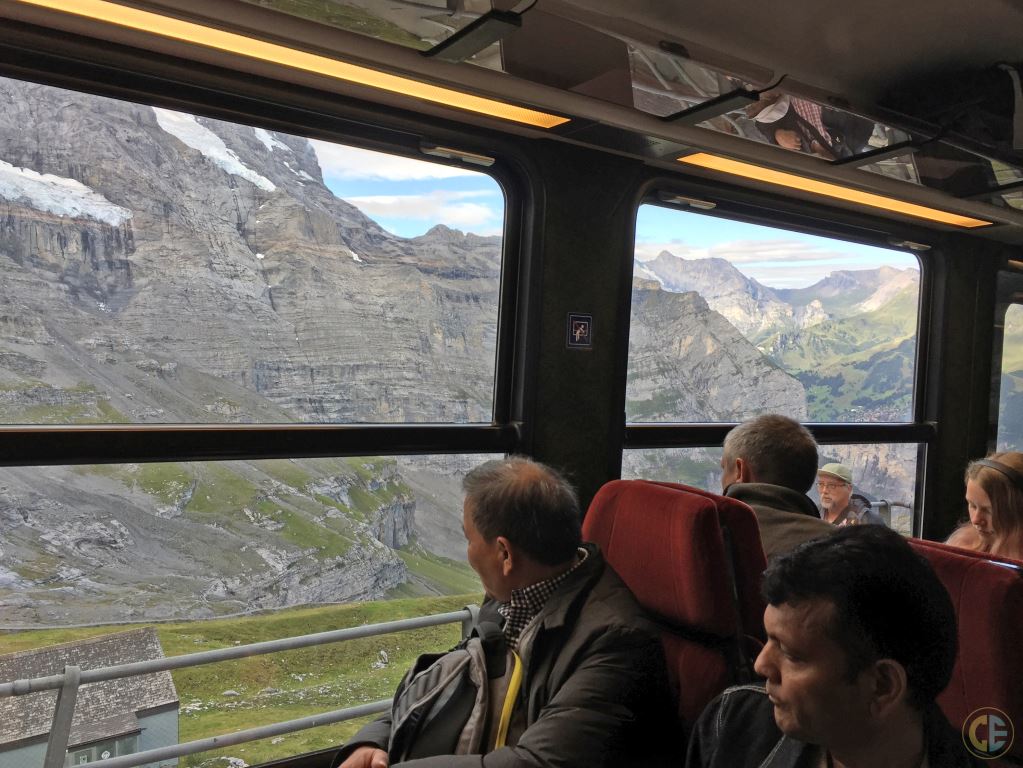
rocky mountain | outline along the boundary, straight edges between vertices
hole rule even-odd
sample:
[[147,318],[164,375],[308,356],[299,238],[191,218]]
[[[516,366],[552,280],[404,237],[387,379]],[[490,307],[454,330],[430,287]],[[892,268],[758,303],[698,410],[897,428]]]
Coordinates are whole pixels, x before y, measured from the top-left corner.
[[805,395],[799,382],[765,357],[697,292],[676,293],[663,290],[653,281],[635,281],[633,292],[626,416],[629,421],[719,421],[740,420],[765,412],[785,412],[801,419],[806,417]]
[[[313,147],[305,139],[9,80],[1,80],[0,157],[0,416],[6,423],[323,421],[342,422],[490,421],[500,239],[472,236],[440,226],[413,240],[395,237],[326,189]],[[416,499],[392,460],[367,459],[324,465],[298,461],[283,481],[259,462],[6,470],[0,473],[3,498],[1,599],[5,620],[34,622],[201,616],[270,605],[380,597],[401,584],[436,592],[438,584],[406,563],[433,557],[426,551],[407,558],[405,549],[417,547]],[[467,567],[447,564],[465,584]]]
[[720,258],[684,259],[663,250],[654,260],[636,263],[636,277],[655,280],[667,291],[682,293],[692,291],[698,293],[710,307],[719,313],[748,339],[756,340],[764,334],[781,327],[799,327],[813,322],[813,315],[803,310],[798,317],[792,303],[780,299],[775,291],[744,275],[728,261]]
[[[811,421],[903,421],[911,418],[919,271],[885,266],[876,269],[835,271],[811,286],[797,289],[769,288],[746,276],[735,266],[721,258],[683,259],[664,251],[655,260],[636,262],[630,361],[630,391],[650,391],[646,399],[629,397],[629,419],[731,421],[770,411],[799,414]],[[850,446],[843,458],[861,471],[862,489],[870,496],[911,497],[915,474],[915,451],[905,454],[878,446]],[[676,477],[695,484],[717,485],[719,456],[700,448],[658,454],[638,452],[625,460],[626,469],[635,476]],[[679,348],[687,344],[686,320],[711,310],[733,327],[730,332],[715,326],[715,333],[737,362],[721,382],[699,377],[703,358],[690,354],[671,366]],[[676,318],[650,309],[643,295],[653,285],[691,305]],[[693,370],[697,382],[693,391],[681,392],[670,382],[681,381],[678,368]],[[679,330],[658,336],[646,325],[653,319],[663,328]],[[744,398],[741,388],[752,381],[754,396]],[[709,360],[718,348],[712,344],[705,349]],[[725,372],[729,366],[717,365],[714,372]],[[760,372],[767,369],[774,372],[767,378]]]
[[636,262],[637,277],[655,279],[664,290],[676,292],[695,291],[775,364],[800,380],[805,388],[809,418],[814,421],[855,420],[888,421],[908,418],[912,385],[919,278],[918,271],[884,266],[875,269],[835,271],[811,286],[797,289],[771,289],[742,274],[735,266],[720,258],[682,260],[665,251],[652,261]]

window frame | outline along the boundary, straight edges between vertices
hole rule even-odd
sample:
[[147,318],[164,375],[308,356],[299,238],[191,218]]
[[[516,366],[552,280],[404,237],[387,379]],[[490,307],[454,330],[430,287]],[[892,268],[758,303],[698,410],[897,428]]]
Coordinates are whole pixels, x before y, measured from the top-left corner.
[[[730,186],[724,183],[695,178],[681,180],[675,177],[653,176],[641,187],[633,202],[636,217],[642,204],[650,204],[692,211],[691,207],[666,204],[662,196],[678,195],[715,204],[711,212],[697,209],[699,213],[737,221],[888,248],[907,242],[932,245],[928,252],[917,252],[920,274],[911,417],[909,422],[804,423],[820,445],[873,443],[918,444],[912,529],[914,537],[921,534],[926,498],[927,451],[938,436],[938,422],[928,419],[929,346],[935,330],[932,294],[935,288],[933,260],[941,258],[943,237],[935,231],[894,221],[879,220],[857,212],[824,207],[820,203]],[[685,447],[721,447],[726,434],[740,422],[708,423],[625,423],[621,450]],[[631,315],[631,280],[621,298],[627,328],[619,342],[619,360],[622,382],[621,413],[625,413],[624,379],[628,369],[629,326]],[[630,267],[634,257],[632,251],[627,255]],[[904,246],[907,253],[915,251]]]
[[532,359],[526,337],[536,332],[527,322],[525,309],[538,289],[529,278],[536,243],[525,235],[536,193],[530,164],[510,142],[483,130],[346,99],[308,89],[263,80],[149,52],[142,56],[136,51],[60,34],[60,46],[52,44],[57,33],[14,24],[7,43],[0,45],[0,76],[139,103],[443,164],[482,169],[423,155],[424,144],[452,146],[496,158],[486,172],[500,187],[505,200],[492,415],[490,424],[198,424],[0,425],[0,466],[211,460],[235,460],[414,454],[511,453],[524,444],[522,413],[529,410]]

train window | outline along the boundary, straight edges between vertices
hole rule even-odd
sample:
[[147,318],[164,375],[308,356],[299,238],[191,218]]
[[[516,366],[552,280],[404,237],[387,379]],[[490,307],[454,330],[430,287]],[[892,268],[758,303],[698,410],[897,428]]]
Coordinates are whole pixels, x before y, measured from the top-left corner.
[[[461,477],[491,455],[418,456],[26,467],[0,469],[0,526],[4,530],[0,571],[0,655],[127,630],[126,624],[153,626],[166,656],[456,610],[481,600],[482,585],[467,563],[461,525]],[[418,653],[452,647],[461,629],[455,624],[174,671],[173,676],[180,705],[179,742],[387,698]],[[346,723],[217,752],[251,764],[331,746],[353,733],[358,724]],[[0,716],[13,716],[3,707],[19,705],[17,699],[0,699]]]
[[494,179],[481,173],[12,79],[0,79],[0,198],[6,218],[0,240],[0,422],[25,424],[274,422],[397,423],[490,423],[492,417],[504,195]]
[[629,350],[626,415],[629,422],[729,422],[772,411],[810,422],[905,422],[911,420],[920,272],[916,258],[905,253],[644,204],[638,212]]
[[[871,507],[890,523],[891,527],[908,536],[912,531],[919,446],[915,444],[859,444],[855,445],[820,445],[820,465],[837,461],[849,467],[854,477],[854,491],[871,502]],[[699,448],[628,449],[623,452],[622,477],[683,483],[717,493],[721,492],[721,466],[722,449],[718,447]],[[819,498],[814,486],[807,494],[819,505]]]
[[1023,450],[1023,304],[1012,304],[1006,311],[1004,327],[1004,340],[1002,353],[1001,390],[999,402],[997,443],[999,450]]
[[1005,315],[1002,324],[1000,361],[996,359],[996,393],[998,397],[996,450],[1023,450],[1023,272],[1006,270],[1000,273],[998,284],[999,307],[996,311]]

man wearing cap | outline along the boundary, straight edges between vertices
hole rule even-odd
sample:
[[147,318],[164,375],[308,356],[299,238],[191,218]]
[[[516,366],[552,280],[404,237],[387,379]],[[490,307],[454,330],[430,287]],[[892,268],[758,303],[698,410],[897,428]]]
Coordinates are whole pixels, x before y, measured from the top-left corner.
[[821,518],[827,522],[837,526],[860,524],[885,524],[882,517],[868,508],[857,511],[851,504],[853,490],[852,471],[842,463],[828,463],[818,470],[817,488],[820,496]]

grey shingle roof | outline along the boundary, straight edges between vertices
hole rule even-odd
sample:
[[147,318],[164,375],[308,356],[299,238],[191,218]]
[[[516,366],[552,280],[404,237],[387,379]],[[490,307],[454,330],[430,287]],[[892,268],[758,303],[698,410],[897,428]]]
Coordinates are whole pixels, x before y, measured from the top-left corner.
[[127,712],[117,714],[95,722],[73,725],[69,740],[69,747],[77,746],[138,732],[140,728],[138,720],[134,713]]
[[[13,653],[0,656],[0,683],[62,673],[65,665],[76,664],[85,670],[164,657],[155,629],[143,628],[69,643]],[[161,672],[86,685],[80,688],[72,728],[72,743],[82,743],[125,733],[129,715],[133,721],[136,712],[178,703],[178,697],[170,672]],[[0,698],[0,745],[49,733],[57,696],[57,691],[43,691],[20,696]]]

